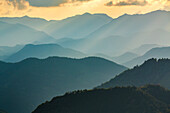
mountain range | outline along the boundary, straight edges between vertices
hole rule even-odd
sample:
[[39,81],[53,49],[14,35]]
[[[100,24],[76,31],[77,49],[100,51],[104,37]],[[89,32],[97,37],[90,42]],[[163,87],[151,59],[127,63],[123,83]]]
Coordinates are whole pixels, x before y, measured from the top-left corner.
[[109,23],[104,25],[92,33],[82,39],[72,40],[65,40],[67,41],[61,43],[61,45],[70,48],[91,54],[97,53],[101,53],[110,56],[119,56],[119,55],[136,48],[142,45],[147,44],[169,45],[170,28],[168,27],[170,23],[168,18],[170,18],[170,13],[167,11],[155,11],[150,13],[141,15],[123,15],[120,17],[116,19],[114,19],[110,22]]
[[55,41],[56,40],[52,37],[48,35],[42,31],[38,31],[36,30],[21,24],[11,24],[3,22],[0,21],[0,27],[1,25],[0,30],[0,46],[10,46],[21,45],[33,43],[50,43]]
[[113,57],[112,56],[112,60],[120,64],[123,64],[139,56],[139,55],[136,54],[131,52],[127,52],[119,56]]
[[[94,54],[98,53],[113,57],[114,56],[118,56],[124,53],[132,50],[136,48],[145,44],[153,44],[165,46],[169,46],[170,27],[169,29],[170,24],[169,20],[170,16],[170,11],[165,11],[160,10],[154,11],[146,14],[142,14],[130,15],[126,14],[114,19],[110,17],[105,14],[92,14],[86,13],[82,15],[78,15],[61,20],[53,20],[49,21],[39,18],[32,18],[27,16],[18,18],[8,18],[6,17],[0,18],[0,25],[4,24],[0,31],[2,39],[0,46],[6,46],[19,44],[46,43],[57,43],[64,47],[69,48],[85,53],[90,54]],[[144,52],[139,53],[141,56]],[[6,40],[12,40],[9,42]]]
[[0,46],[0,60],[2,60],[15,53],[21,49],[22,49],[23,46],[21,45],[17,45],[15,46],[11,46],[13,47],[7,46]]
[[137,65],[141,65],[144,61],[150,59],[151,58],[155,58],[159,59],[164,58],[170,58],[170,47],[156,47],[158,48],[153,48],[147,52],[143,55],[135,58],[129,61],[124,63],[125,66],[129,67],[133,67]]
[[31,17],[27,16],[22,16],[24,17],[0,17],[0,21],[3,22],[5,22],[11,24],[21,24],[37,30],[41,30],[42,29],[47,25],[50,23],[50,22],[44,19],[40,18]]
[[107,82],[102,84],[101,86],[98,86],[98,88],[108,88],[118,86],[141,86],[147,84],[159,84],[164,87],[170,89],[170,60],[168,59],[158,59],[160,60],[154,59],[153,58],[146,61],[142,64],[143,65],[137,66],[133,67],[135,68],[129,69],[118,75],[114,78]]
[[67,37],[76,39],[78,38],[82,38],[96,30],[102,26],[108,23],[113,19],[105,14],[94,14],[86,13],[82,15],[78,15],[61,20],[53,20],[49,21],[39,18],[31,18],[27,16],[22,17],[18,18],[10,18],[4,17],[6,18],[0,18],[0,21],[16,24],[16,23],[23,24],[32,28],[43,31],[44,32],[57,39],[63,38],[67,38]]
[[90,89],[102,83],[107,81],[112,78],[116,75],[127,69],[126,67],[122,66],[110,61],[103,59],[104,58],[91,57],[80,59],[75,59],[60,57],[52,57],[45,59],[29,58],[17,63],[10,63],[0,62],[0,101],[0,108],[10,113],[29,113],[34,110],[37,106],[45,101],[50,99],[55,96],[63,94],[66,92],[81,89]]
[[71,17],[61,20],[47,20],[40,18],[30,17],[26,16],[22,17],[0,17],[0,103],[0,112],[17,113],[29,113],[33,111],[33,113],[170,113],[170,58],[170,28],[170,11],[157,10],[146,14],[136,14],[132,15],[126,14],[114,19],[105,14],[93,14],[87,13]]
[[67,48],[65,48],[59,45],[55,44],[41,44],[37,45],[29,44],[30,45],[25,45],[21,50],[11,55],[5,59],[5,61],[10,62],[18,62],[31,57],[43,59],[43,58],[47,58],[51,56],[51,57],[54,56],[64,57],[77,58],[82,58],[88,56],[83,53]]
[[170,100],[170,90],[167,90],[159,86],[155,86],[149,85],[148,86],[138,87],[117,87],[110,89],[101,89],[87,90],[77,91],[69,93],[64,94],[66,95],[56,97],[51,100],[50,102],[46,102],[42,104],[34,111],[31,113],[170,113],[170,106],[169,108],[170,102],[167,100]]
[[145,54],[145,53],[153,48],[160,47],[162,46],[155,44],[145,44],[143,45],[142,45],[132,50],[131,51],[131,52],[136,54],[141,55]]

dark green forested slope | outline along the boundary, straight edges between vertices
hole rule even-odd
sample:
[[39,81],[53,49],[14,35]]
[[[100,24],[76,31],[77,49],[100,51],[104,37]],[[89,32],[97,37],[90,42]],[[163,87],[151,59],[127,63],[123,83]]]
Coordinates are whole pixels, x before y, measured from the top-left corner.
[[152,59],[148,60],[143,64],[141,66],[137,66],[132,69],[126,71],[120,74],[114,78],[98,87],[99,88],[107,88],[117,86],[128,86],[130,85],[135,86],[139,86],[147,84],[159,84],[169,89],[170,89],[170,60],[168,59],[161,59],[157,60],[155,59]]
[[34,109],[40,104],[45,101],[50,99],[53,97],[66,92],[78,89],[92,88],[99,84],[108,80],[115,76],[117,74],[128,68],[126,68],[113,62],[106,60],[102,58],[92,57],[81,59],[76,59],[57,57],[50,57],[52,58],[42,59],[42,60],[34,58],[27,59],[18,63],[10,63],[0,62],[0,108],[5,110],[10,113],[30,113]]
[[4,111],[0,109],[0,113],[8,113]]
[[[33,113],[170,113],[170,109],[169,102],[165,101],[167,100],[165,99],[170,100],[170,91],[160,87],[161,86],[152,86],[148,85],[150,86],[138,87],[140,88],[134,87],[117,87],[110,89],[97,89],[86,91],[88,90],[80,91],[76,91],[71,93],[67,93],[63,96],[53,98],[51,101],[40,105]],[[153,90],[158,90],[156,96],[152,94]],[[160,97],[161,99],[157,98],[157,95],[161,95]]]

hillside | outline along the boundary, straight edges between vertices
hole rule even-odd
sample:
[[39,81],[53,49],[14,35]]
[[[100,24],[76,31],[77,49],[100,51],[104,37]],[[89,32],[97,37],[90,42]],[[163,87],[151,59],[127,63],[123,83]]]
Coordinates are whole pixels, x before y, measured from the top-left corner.
[[137,14],[131,15],[125,14],[115,19],[109,23],[103,26],[88,36],[96,38],[102,38],[103,36],[107,37],[113,35],[120,35],[124,36],[129,35],[135,33],[150,31],[153,31],[157,29],[160,29],[168,31],[170,30],[169,27],[170,23],[168,18],[170,18],[170,12],[168,11],[159,10],[144,14]]
[[[53,98],[50,102],[47,102],[42,104],[34,111],[31,113],[169,113],[168,108],[168,103],[162,100],[165,99],[170,99],[170,90],[166,91],[165,89],[159,90],[161,88],[158,86],[146,86],[144,89],[140,87],[139,88],[133,87],[117,87],[110,89],[97,89],[86,91],[88,90],[80,91],[76,91],[71,93],[67,93],[63,96]],[[152,90],[156,90],[157,89],[161,92],[156,92],[164,99],[155,98],[158,97],[151,94]],[[163,96],[163,94],[167,94],[167,96]]]
[[7,46],[0,46],[0,56],[8,56],[12,54],[13,54],[21,49],[22,49],[23,45],[18,45],[14,46],[11,46],[13,47]]
[[128,67],[132,67],[136,65],[141,65],[144,61],[149,59],[152,58],[158,58],[156,59],[165,58],[170,58],[170,47],[156,47],[158,48],[153,48],[145,53],[144,55],[140,56],[129,61],[123,64]]
[[56,40],[52,37],[41,31],[38,31],[29,27],[19,24],[11,24],[3,22],[0,21],[0,41],[1,39],[0,44],[0,46],[10,46],[21,45],[28,44],[36,42],[41,43],[50,43],[55,41]]
[[5,61],[12,62],[17,62],[23,60],[27,58],[33,57],[38,58],[46,58],[52,56],[66,57],[77,58],[81,58],[86,56],[85,54],[68,48],[65,48],[59,45],[55,44],[45,44],[35,45],[29,44],[24,47],[19,51],[13,54],[6,59],[5,60]]
[[145,53],[153,48],[160,47],[160,45],[154,44],[146,44],[142,45],[132,50],[131,51],[139,55],[141,55],[145,54]]
[[122,64],[126,63],[126,62],[131,60],[137,57],[138,57],[138,55],[134,53],[130,52],[127,52],[119,56],[113,57],[112,60],[120,64]]
[[6,112],[5,111],[0,109],[0,113],[8,113]]
[[12,24],[22,24],[29,27],[34,29],[39,30],[43,29],[46,25],[50,24],[50,22],[44,19],[40,18],[34,18],[26,16],[22,16],[24,17],[0,17],[0,21]]
[[71,17],[58,21],[53,21],[49,23],[52,23],[48,25],[42,30],[45,32],[49,34],[57,39],[69,37],[69,38],[78,39],[85,37],[102,26],[112,21],[112,18],[108,16],[105,14],[94,14],[86,13],[82,15],[78,15]]
[[0,98],[0,108],[5,110],[10,113],[29,113],[35,109],[38,105],[45,101],[50,99],[55,96],[62,94],[66,92],[75,90],[80,89],[90,89],[112,78],[119,73],[127,69],[127,68],[110,61],[103,59],[104,58],[91,57],[80,59],[76,59],[57,57],[50,57],[52,58],[42,59],[42,60],[34,58],[27,59],[17,63],[10,63],[0,62],[0,93],[1,91]]
[[165,87],[169,89],[170,89],[170,60],[168,59],[160,59],[158,60],[154,59],[150,59],[145,62],[145,63],[140,66],[137,66],[132,69],[125,71],[114,78],[98,87],[99,88],[106,88],[118,86],[141,86],[147,84],[160,84],[160,85]]
[[22,24],[29,27],[45,32],[50,35],[57,39],[63,38],[67,37],[77,39],[82,38],[88,35],[102,26],[112,21],[112,18],[108,16],[105,14],[96,14],[84,13],[86,14],[78,15],[61,20],[54,20],[48,21],[41,18],[35,18],[26,16],[22,17],[2,17],[1,16],[0,21],[5,22],[12,24]]
[[169,45],[170,41],[169,42],[170,31],[169,27],[170,23],[168,18],[170,18],[170,12],[168,11],[156,11],[145,14],[131,15],[123,15],[118,18],[114,19],[110,22],[109,23],[104,25],[87,36],[86,36],[82,39],[75,40],[71,40],[64,42],[62,42],[62,46],[71,48],[80,51],[91,54],[101,53],[106,55],[109,56],[118,56],[121,54],[134,49],[142,45],[147,44],[168,45]]

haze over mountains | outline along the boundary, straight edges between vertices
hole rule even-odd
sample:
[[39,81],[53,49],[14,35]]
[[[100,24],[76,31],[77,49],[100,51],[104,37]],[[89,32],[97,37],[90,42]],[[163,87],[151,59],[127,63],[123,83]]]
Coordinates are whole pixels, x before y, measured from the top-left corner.
[[3,46],[9,46],[22,45],[32,43],[36,43],[34,42],[41,43],[50,43],[55,41],[56,40],[52,37],[41,31],[38,31],[23,25],[19,24],[11,24],[3,22],[0,22],[0,45]]
[[8,56],[13,54],[20,50],[23,46],[21,45],[18,45],[10,47],[8,46],[0,46],[0,56]]
[[146,59],[155,58],[159,59],[162,58],[170,58],[170,47],[160,47],[156,48],[153,48],[147,52],[143,55],[133,59],[123,64],[126,66],[131,67],[138,65],[142,65],[140,64],[144,63],[144,61],[148,60]]
[[[21,31],[19,32],[15,31],[13,27],[8,28],[5,33],[7,38],[4,37],[1,45],[14,45],[22,42],[23,44],[26,41],[30,43],[36,42],[39,43],[56,42],[62,46],[65,47],[74,49],[84,53],[91,54],[101,53],[111,57],[120,55],[126,52],[134,49],[144,44],[156,44],[165,46],[169,45],[170,41],[169,39],[170,33],[170,24],[169,20],[170,16],[170,12],[158,10],[147,14],[130,15],[126,14],[118,18],[114,19],[104,14],[92,14],[86,13],[82,15],[77,15],[63,20],[59,20],[47,21],[43,19],[37,18],[31,18],[26,16],[19,18],[0,18],[0,21],[10,23],[10,26],[17,25],[17,26],[21,24],[29,27],[28,29],[34,28],[34,30],[29,32]],[[7,44],[6,40],[10,38],[13,43]],[[13,32],[12,36],[6,32]],[[39,35],[35,39],[35,32]],[[60,39],[60,41],[55,41],[54,39]],[[35,30],[36,29],[41,30],[39,31]],[[19,37],[25,37],[21,39]],[[14,39],[18,41],[17,43]],[[23,30],[26,28],[22,28]]]
[[75,59],[60,57],[50,57],[52,58],[42,59],[42,60],[34,58],[27,59],[17,63],[10,63],[0,62],[0,93],[1,91],[0,98],[0,108],[10,113],[29,113],[35,109],[38,105],[45,101],[50,99],[55,96],[60,94],[64,94],[65,92],[80,89],[87,89],[92,88],[103,82],[105,82],[112,78],[116,75],[127,69],[126,67],[122,66],[110,61],[106,60],[102,58],[92,57],[81,59]]
[[65,40],[67,41],[61,43],[61,45],[81,51],[92,54],[93,53],[102,53],[110,56],[114,56],[119,55],[123,53],[138,47],[144,44],[148,44],[169,45],[170,41],[169,39],[170,33],[170,23],[168,18],[170,18],[170,12],[164,11],[157,11],[142,15],[124,15],[116,19],[114,19],[110,22],[109,23],[104,25],[92,33],[87,36],[83,39],[73,40]]
[[22,24],[29,27],[39,30],[40,30],[46,26],[49,22],[47,20],[40,18],[33,18],[26,16],[22,17],[0,17],[0,21],[12,24]]
[[152,48],[161,47],[160,45],[154,44],[146,44],[142,45],[130,51],[139,55],[143,55],[144,54],[148,51],[152,49]]
[[82,15],[78,15],[61,20],[57,20],[47,21],[43,19],[39,18],[31,18],[27,16],[19,18],[0,18],[0,21],[2,21],[15,24],[18,23],[23,24],[28,26],[45,32],[57,39],[63,38],[67,38],[67,37],[76,39],[78,38],[82,38],[96,30],[105,24],[109,23],[109,22],[113,19],[105,14],[94,14],[86,13]]
[[[0,17],[0,93],[0,111],[6,111],[10,113],[29,113],[35,110],[33,113],[88,113],[145,113],[170,113],[169,104],[169,99],[170,95],[168,90],[158,86],[150,86],[139,87],[148,84],[159,84],[164,87],[170,89],[170,59],[149,59],[152,58],[170,58],[170,11],[163,11],[159,10],[144,14],[140,14],[130,15],[126,14],[114,19],[105,14],[93,14],[87,13],[71,17],[61,20],[52,20],[48,21],[40,18],[34,18],[26,16],[22,17]],[[53,97],[75,90],[82,90],[84,89],[92,89],[90,90],[79,91],[68,93],[63,96],[57,97],[51,101],[41,105],[40,104],[51,99]],[[91,88],[107,88],[114,87],[116,86],[120,86],[112,89],[94,89]],[[122,86],[137,86],[135,87],[120,87]],[[40,105],[36,110],[34,109],[39,105]],[[125,66],[129,67],[133,69],[126,68]],[[141,66],[135,66],[141,64]]]
[[123,64],[137,57],[138,57],[138,55],[134,53],[130,52],[127,52],[119,56],[111,58],[114,59],[112,60],[118,63]]
[[86,91],[88,90],[81,91],[77,91],[69,93],[67,93],[63,96],[59,96],[54,98],[49,102],[44,103],[39,106],[38,107],[33,113],[170,113],[170,107],[169,109],[170,102],[166,100],[170,100],[170,90],[167,90],[159,86],[154,86],[148,85],[150,86],[138,87],[140,88],[134,87],[117,87],[110,89],[97,89]]
[[47,58],[51,56],[67,57],[74,58],[82,58],[88,56],[83,53],[67,48],[63,48],[62,46],[55,44],[45,44],[35,45],[29,44],[24,47],[19,51],[14,54],[13,54],[5,59],[5,61],[12,62],[16,62],[24,60],[24,59],[32,57],[37,58]]

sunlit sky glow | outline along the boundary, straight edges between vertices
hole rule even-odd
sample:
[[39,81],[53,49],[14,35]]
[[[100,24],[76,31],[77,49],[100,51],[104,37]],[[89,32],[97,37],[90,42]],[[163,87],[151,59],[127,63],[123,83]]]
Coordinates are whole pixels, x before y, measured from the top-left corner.
[[141,14],[150,12],[156,10],[170,10],[170,0],[0,0],[0,16],[3,17],[19,17],[27,15],[31,17],[37,17],[44,18],[48,20],[52,20],[53,19],[58,20],[72,16],[79,14],[82,14],[86,12],[93,13],[91,14],[98,13],[105,13],[114,18],[115,18],[125,13],[132,14]]

